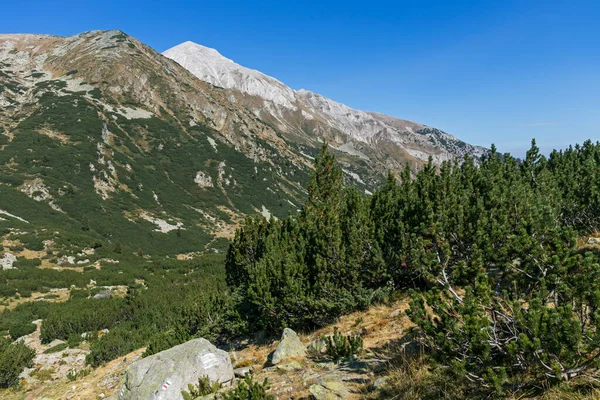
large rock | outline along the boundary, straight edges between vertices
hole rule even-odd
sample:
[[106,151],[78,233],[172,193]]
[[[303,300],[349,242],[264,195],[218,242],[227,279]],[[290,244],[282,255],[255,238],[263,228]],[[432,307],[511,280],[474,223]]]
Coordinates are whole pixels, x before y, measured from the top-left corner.
[[234,373],[229,354],[222,350],[218,349],[208,341],[204,339],[196,339],[148,357],[133,364],[126,370],[124,382],[118,396],[119,400],[178,400],[183,399],[181,389],[187,390],[188,384],[197,384],[200,377],[206,376],[212,381],[218,381],[227,386],[234,380]]
[[294,331],[286,327],[283,332],[281,340],[272,356],[272,364],[275,365],[279,363],[284,360],[295,357],[306,357],[306,347],[303,345],[298,336]]

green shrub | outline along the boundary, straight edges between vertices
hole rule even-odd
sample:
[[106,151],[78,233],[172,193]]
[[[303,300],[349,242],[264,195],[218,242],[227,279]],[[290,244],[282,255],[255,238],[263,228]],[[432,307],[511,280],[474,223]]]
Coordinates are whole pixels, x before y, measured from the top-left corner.
[[9,332],[11,339],[15,340],[21,337],[33,333],[37,329],[36,325],[28,321],[15,320],[10,322],[9,328]]
[[6,388],[18,385],[18,377],[24,368],[33,366],[32,362],[35,355],[35,351],[22,343],[13,344],[9,339],[0,338],[0,388]]
[[36,370],[31,373],[31,376],[36,378],[37,379],[42,382],[48,381],[53,379],[53,375],[56,371],[52,368],[47,368],[49,369],[42,369]]
[[308,199],[297,217],[284,220],[267,220],[261,216],[247,218],[243,227],[238,230],[228,250],[226,262],[227,281],[239,302],[239,313],[247,318],[253,328],[278,331],[284,327],[306,329],[311,327],[327,325],[342,315],[368,306],[388,280],[380,249],[376,242],[375,227],[369,216],[369,202],[357,189],[343,186],[343,172],[325,145],[315,162],[315,172],[308,185]]
[[345,336],[339,333],[338,328],[334,326],[334,333],[330,336],[324,336],[323,338],[326,344],[326,355],[337,361],[338,360],[349,358],[358,355],[362,351],[363,345],[363,339],[359,336]]
[[86,376],[90,374],[90,372],[91,372],[89,368],[85,368],[87,369],[83,369],[76,372],[74,371],[70,371],[67,375],[67,379],[68,377],[69,381],[74,381],[78,379]]
[[211,382],[208,376],[204,376],[199,378],[198,385],[188,384],[188,390],[182,390],[181,393],[184,399],[185,400],[193,400],[199,397],[205,396],[216,393],[221,389],[223,385],[219,382]]
[[254,381],[251,375],[246,375],[243,380],[238,380],[238,384],[237,387],[223,395],[223,400],[274,400],[275,396],[267,393],[270,389],[267,378],[261,383]]
[[24,247],[30,250],[36,251],[40,251],[44,250],[44,247],[43,240],[38,237],[39,236],[33,235],[27,235],[27,236],[20,238],[21,242],[23,243]]
[[128,353],[140,347],[141,342],[140,338],[141,336],[139,332],[128,327],[122,326],[111,331],[92,343],[90,350],[86,357],[86,363],[92,367],[96,367]]
[[61,343],[45,350],[44,353],[45,354],[49,354],[57,352],[64,350],[68,348],[68,343]]
[[191,339],[189,333],[181,329],[175,329],[165,332],[160,332],[152,336],[149,341],[146,349],[142,355],[142,357],[146,357],[168,349],[185,342],[186,341]]
[[69,348],[75,348],[79,346],[81,344],[82,340],[81,334],[76,333],[72,333],[68,338],[68,339],[67,343]]
[[20,252],[24,250],[25,249],[23,245],[19,244],[18,245],[10,246],[9,249],[14,252]]

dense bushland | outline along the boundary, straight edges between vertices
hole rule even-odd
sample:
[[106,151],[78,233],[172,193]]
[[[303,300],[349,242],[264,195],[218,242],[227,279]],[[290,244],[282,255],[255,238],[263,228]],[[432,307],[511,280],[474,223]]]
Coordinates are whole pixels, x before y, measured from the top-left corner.
[[[41,341],[47,344],[56,339],[67,340],[76,347],[83,334],[90,343],[90,353],[86,360],[93,367],[147,345],[146,356],[199,336],[214,340],[223,335],[242,331],[235,325],[238,321],[224,282],[223,256],[208,255],[192,262],[168,261],[147,264],[143,269],[138,265],[131,265],[132,271],[126,274],[114,274],[119,280],[124,275],[132,278],[125,281],[129,286],[126,296],[95,300],[88,297],[95,292],[87,289],[71,289],[71,300],[61,303],[33,302],[22,304],[11,310],[0,313],[0,330],[10,334],[13,339],[32,332],[35,328],[31,321],[42,318]],[[145,284],[135,284],[133,276],[142,276]],[[98,331],[108,328],[109,332],[98,339]],[[72,273],[86,276],[86,273]]]
[[[326,146],[315,162],[315,172],[309,184],[307,200],[297,216],[268,221],[260,216],[247,218],[230,245],[223,270],[222,259],[206,257],[194,263],[158,262],[118,266],[130,288],[125,298],[90,300],[84,283],[94,271],[80,273],[84,278],[64,274],[64,278],[81,280],[81,289],[72,289],[72,300],[62,304],[26,304],[4,314],[0,328],[16,336],[31,330],[30,321],[43,317],[42,339],[47,342],[59,338],[75,343],[86,331],[92,348],[87,361],[94,367],[145,345],[149,355],[200,335],[216,341],[262,329],[277,333],[284,325],[302,330],[330,323],[343,314],[365,307],[395,291],[411,293],[412,301],[409,313],[426,353],[432,384],[453,384],[462,397],[501,396],[548,387],[556,383],[584,376],[596,376],[600,363],[600,284],[597,278],[600,266],[597,247],[583,245],[588,237],[600,228],[599,144],[588,143],[543,157],[534,144],[523,161],[493,150],[479,161],[467,158],[435,168],[431,162],[418,170],[405,169],[401,177],[390,176],[371,197],[342,185],[342,173]],[[97,330],[108,328],[110,332],[97,339]],[[133,285],[134,279],[144,279],[144,285]],[[443,393],[434,387],[427,393]]]
[[308,200],[297,217],[280,220],[248,217],[243,228],[238,231],[227,255],[226,267],[228,284],[233,288],[233,294],[240,302],[240,313],[246,316],[252,327],[278,330],[284,326],[301,327],[320,326],[331,322],[338,316],[369,304],[386,282],[383,259],[375,235],[374,225],[368,216],[368,199],[352,188],[343,188],[342,183],[342,170],[336,166],[333,155],[324,150],[316,162],[316,171],[308,186]]
[[18,377],[25,367],[32,367],[32,361],[35,355],[35,351],[21,343],[13,343],[9,340],[4,338],[0,338],[0,388],[5,388],[14,386],[18,384]]
[[325,147],[316,162],[316,170],[308,188],[308,200],[298,216],[283,221],[249,218],[233,240],[226,261],[227,279],[239,309],[251,327],[275,329],[285,326],[304,328],[326,324],[342,314],[365,306],[389,289],[413,291],[410,317],[420,329],[423,344],[431,351],[432,364],[463,379],[468,393],[505,395],[518,390],[545,387],[553,383],[595,373],[600,365],[599,317],[600,295],[598,250],[578,245],[578,239],[597,231],[600,221],[600,182],[598,172],[600,144],[588,143],[543,157],[534,142],[523,161],[494,150],[479,160],[467,158],[435,167],[431,162],[416,172],[407,167],[399,178],[391,176],[370,199],[341,184],[341,172]]

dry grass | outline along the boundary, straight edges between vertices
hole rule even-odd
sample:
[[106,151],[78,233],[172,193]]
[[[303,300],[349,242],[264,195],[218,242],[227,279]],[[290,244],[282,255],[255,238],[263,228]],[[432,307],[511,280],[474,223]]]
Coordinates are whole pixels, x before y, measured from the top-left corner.
[[[52,289],[46,293],[38,292],[34,292],[31,297],[11,298],[5,300],[9,302],[7,306],[3,305],[0,305],[0,313],[6,309],[12,309],[16,308],[20,304],[31,302],[39,301],[56,302],[64,302],[68,300],[70,295],[70,289]],[[45,299],[44,297],[49,295],[55,295],[59,297]]]
[[[388,305],[382,304],[374,306],[365,311],[360,311],[347,315],[341,317],[336,323],[308,334],[304,334],[300,335],[303,342],[308,343],[322,336],[332,334],[336,326],[343,335],[361,335],[363,338],[365,350],[379,348],[387,343],[394,338],[399,338],[413,326],[412,322],[407,318],[405,312],[409,307],[409,299],[405,298]],[[394,317],[390,317],[393,312],[398,313]]]
[[[88,375],[73,382],[69,381],[64,381],[56,382],[35,389],[28,393],[24,400],[31,400],[40,398],[53,399],[98,399],[110,396],[116,393],[120,386],[125,369],[134,362],[140,359],[144,349],[140,349],[125,356],[112,361],[101,367],[95,369]],[[2,395],[0,391],[0,399]]]
[[594,238],[599,239],[600,241],[600,233],[599,231],[595,231],[586,236],[585,236],[577,238],[577,248],[578,250],[587,249],[593,249],[597,250],[600,249],[600,245],[594,244],[588,244],[589,239]]
[[[597,385],[592,384],[592,382],[587,382],[583,381],[575,384],[569,384],[561,385],[551,388],[544,394],[535,398],[538,400],[573,400],[596,399],[600,399],[600,390]],[[510,400],[518,400],[523,399],[523,397],[514,397]]]
[[[342,334],[361,335],[364,342],[365,355],[372,357],[388,357],[384,355],[387,344],[402,337],[412,325],[404,311],[409,307],[407,298],[388,305],[380,305],[374,306],[365,311],[356,312],[342,317],[334,324],[312,332],[299,334],[301,340],[305,345],[322,336],[332,334],[336,326]],[[268,357],[277,348],[278,340],[264,345],[252,344],[239,351],[231,353],[236,367],[252,366],[254,378],[261,382],[266,376],[271,384],[271,392],[281,399],[310,399],[309,387],[322,375],[331,371],[323,365],[308,359],[302,359],[290,360],[286,362],[296,361],[302,366],[301,370],[284,372],[269,368]],[[364,398],[368,385],[354,384],[349,384],[356,392],[350,399]]]
[[[487,394],[473,393],[473,386],[468,387],[453,377],[451,373],[445,373],[432,367],[422,349],[414,348],[409,351],[399,344],[390,344],[390,354],[397,355],[390,360],[386,375],[387,381],[381,390],[365,394],[364,398],[372,400],[378,399],[431,400],[437,399],[441,400],[466,399],[474,400],[482,398],[496,398]],[[569,400],[600,399],[600,387],[598,382],[586,378],[547,388],[542,394],[538,389],[507,394],[504,398],[512,400],[532,399],[537,400]]]

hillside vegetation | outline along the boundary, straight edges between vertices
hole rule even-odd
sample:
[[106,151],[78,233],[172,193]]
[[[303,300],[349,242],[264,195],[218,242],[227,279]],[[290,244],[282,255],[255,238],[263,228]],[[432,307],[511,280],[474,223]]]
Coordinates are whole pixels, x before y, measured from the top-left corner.
[[[437,168],[431,163],[414,172],[407,167],[401,177],[390,176],[371,197],[343,184],[341,170],[325,145],[315,162],[315,171],[309,183],[307,201],[297,215],[283,219],[248,217],[230,244],[226,257],[212,256],[193,261],[133,262],[117,267],[122,273],[107,277],[107,284],[123,275],[126,294],[98,300],[90,299],[91,289],[71,289],[70,300],[60,303],[40,302],[23,304],[2,313],[0,328],[15,338],[30,331],[30,321],[42,319],[40,338],[46,344],[58,338],[77,348],[84,333],[90,348],[85,362],[95,368],[143,346],[146,356],[196,337],[205,337],[222,344],[261,331],[277,335],[284,326],[307,332],[334,324],[340,316],[409,295],[411,300],[405,315],[413,326],[407,337],[404,331],[387,339],[417,343],[422,352],[402,352],[400,366],[425,378],[412,386],[394,380],[372,396],[402,391],[409,398],[465,398],[538,396],[549,390],[573,390],[595,378],[600,365],[599,318],[600,287],[597,279],[600,269],[595,233],[600,221],[598,166],[600,159],[600,144],[587,143],[543,157],[534,143],[523,161],[493,150],[482,159],[447,162]],[[65,286],[86,272],[67,271]],[[28,364],[27,354],[22,350],[13,352]],[[96,333],[103,328],[110,331],[98,338]],[[29,265],[32,276],[42,270]],[[12,374],[4,386],[15,384]]]
[[[534,142],[523,161],[496,152],[495,148],[477,163],[467,156],[462,162],[444,163],[439,170],[429,163],[412,180],[408,167],[399,182],[392,176],[370,199],[341,184],[341,174],[325,148],[316,164],[316,172],[310,182],[308,200],[297,217],[279,221],[250,218],[232,241],[227,260],[227,279],[242,314],[250,327],[272,329],[287,326],[302,328],[330,323],[344,313],[363,308],[393,290],[409,290],[413,299],[408,314],[418,328],[418,339],[428,351],[427,359],[438,374],[449,376],[440,382],[454,382],[457,397],[503,396],[545,389],[560,382],[595,375],[600,364],[600,343],[598,339],[600,288],[597,278],[600,268],[597,250],[578,246],[578,239],[595,233],[600,217],[598,166],[600,159],[600,145],[589,143],[543,157]],[[442,387],[438,393],[434,388],[427,397],[443,396]]]

